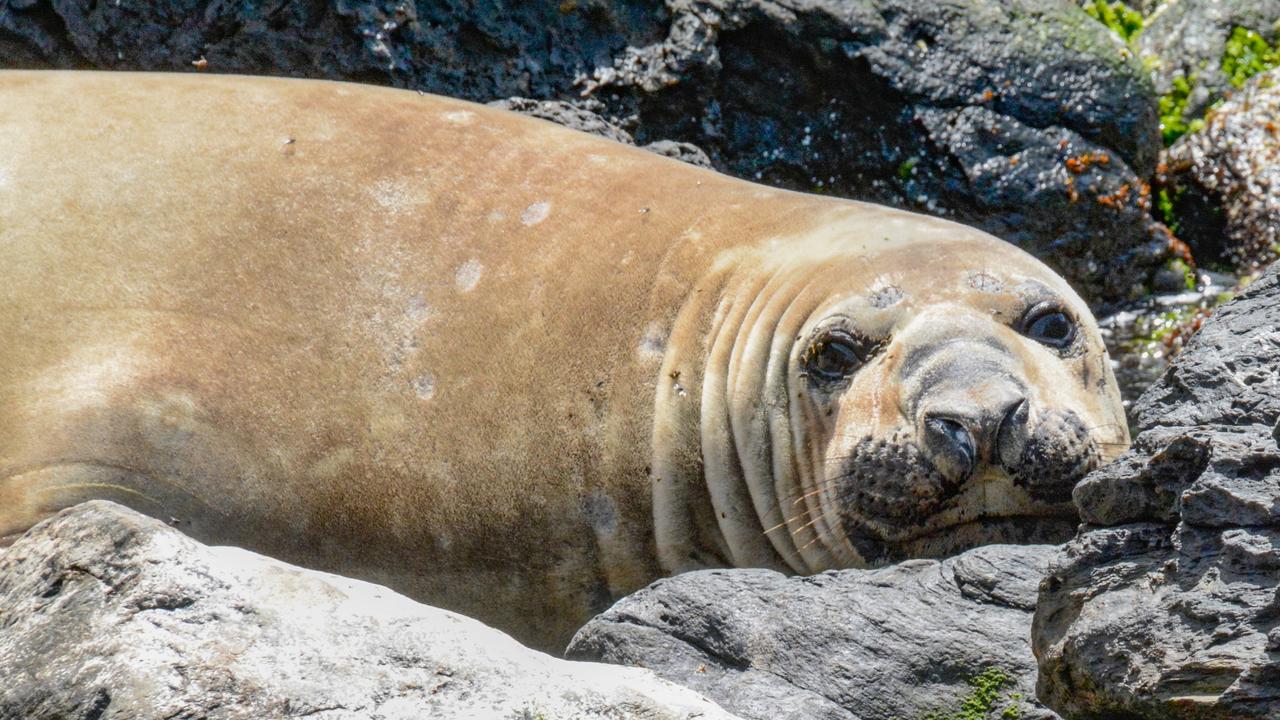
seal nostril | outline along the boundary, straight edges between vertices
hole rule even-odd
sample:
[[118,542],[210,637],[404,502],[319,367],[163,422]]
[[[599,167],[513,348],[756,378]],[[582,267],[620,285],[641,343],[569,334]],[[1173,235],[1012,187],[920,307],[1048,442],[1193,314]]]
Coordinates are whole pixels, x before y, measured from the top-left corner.
[[992,451],[994,458],[1002,465],[1007,468],[1017,464],[1020,460],[1027,440],[1027,429],[1030,413],[1030,405],[1026,399],[1021,397],[1012,401],[1006,406],[992,438],[994,444]]
[[1028,417],[1028,405],[1025,398],[1018,398],[1009,405],[997,429],[997,437],[1007,431],[1018,429],[1026,424]]
[[977,454],[977,447],[972,433],[959,421],[947,417],[936,416],[926,419],[926,427],[938,442],[940,451],[957,465],[955,476],[965,476],[973,469]]

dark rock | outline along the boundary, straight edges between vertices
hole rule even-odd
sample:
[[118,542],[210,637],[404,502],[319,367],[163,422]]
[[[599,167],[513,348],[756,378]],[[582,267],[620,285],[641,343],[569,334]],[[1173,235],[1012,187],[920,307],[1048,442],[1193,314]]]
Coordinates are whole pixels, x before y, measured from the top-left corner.
[[946,215],[986,229],[1048,260],[1095,297],[1126,297],[1166,255],[1172,238],[1150,218],[1147,186],[1140,179],[1153,169],[1159,142],[1154,94],[1142,70],[1109,33],[1072,3],[1049,0],[929,2],[906,0],[872,2],[732,0],[673,0],[671,30],[663,42],[628,50],[609,67],[597,69],[583,87],[637,119],[636,138],[661,137],[690,141],[707,151],[716,167],[737,175],[793,189],[828,192]]
[[[1101,25],[1068,0],[583,0],[447,3],[342,0],[332,3],[98,3],[85,0],[0,0],[0,64],[191,71],[194,61],[211,71],[283,74],[376,82],[484,101],[516,96],[580,107],[594,100],[601,121],[633,136],[637,143],[683,159],[707,157],[718,170],[784,187],[883,202],[952,217],[998,234],[1053,263],[1095,300],[1126,297],[1162,262],[1172,242],[1164,228],[1150,219],[1146,184],[1160,145],[1153,89],[1139,62]],[[551,119],[583,119],[575,112],[555,112]]]
[[421,605],[380,586],[292,566],[237,548],[203,546],[160,522],[109,502],[95,501],[73,507],[34,527],[0,556],[0,717],[15,720],[113,720],[307,718],[334,720],[445,718],[662,718],[672,720],[733,717],[700,696],[635,669],[563,661],[525,648],[504,634],[455,613]]
[[[1246,272],[1267,265],[1280,256],[1280,68],[1254,77],[1242,90],[1228,97],[1222,104],[1209,111],[1204,129],[1181,138],[1167,153],[1165,184],[1180,203],[1174,210],[1184,219],[1179,233],[1201,262],[1225,262]],[[1208,207],[1209,211],[1187,212],[1192,208]]]
[[1214,313],[1165,374],[1136,404],[1136,436],[1133,448],[1115,463],[1091,474],[1077,487],[1075,497],[1087,525],[1054,561],[1041,588],[1032,634],[1039,665],[1039,698],[1068,717],[1185,718],[1280,718],[1280,493],[1280,452],[1275,429],[1280,418],[1280,266],[1275,267]]
[[1150,16],[1137,40],[1139,54],[1157,59],[1154,65],[1157,92],[1162,95],[1171,91],[1174,78],[1181,77],[1191,80],[1192,90],[1188,100],[1185,116],[1189,119],[1203,116],[1210,105],[1232,88],[1228,78],[1222,70],[1222,61],[1228,40],[1235,28],[1240,27],[1259,33],[1264,39],[1275,42],[1280,12],[1280,0],[1179,0],[1161,3]]
[[[789,577],[767,570],[716,570],[688,573],[660,581],[628,597],[584,627],[569,646],[568,657],[648,667],[661,676],[705,694],[733,713],[763,720],[797,719],[890,720],[955,709],[971,689],[965,680],[989,669],[1000,669],[1011,679],[1006,690],[1029,699],[1035,672],[1027,637],[1037,586],[1048,558],[1057,551],[1051,546],[985,546],[943,561],[917,560],[878,570],[848,570],[807,577]],[[1056,717],[1033,703],[1007,700],[1029,718]]]

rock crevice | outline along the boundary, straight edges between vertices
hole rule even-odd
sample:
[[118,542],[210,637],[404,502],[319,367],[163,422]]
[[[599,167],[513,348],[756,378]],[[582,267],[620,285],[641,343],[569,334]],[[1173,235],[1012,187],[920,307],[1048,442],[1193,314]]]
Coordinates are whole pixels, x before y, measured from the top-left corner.
[[1280,450],[1275,428],[1280,419],[1280,269],[1278,265],[1262,276],[1205,324],[1162,378],[1138,400],[1135,446],[1115,463],[1090,475],[1077,487],[1075,497],[1087,525],[1051,564],[1040,592],[1032,640],[1039,663],[1038,693],[1043,702],[1070,717],[1194,718],[1272,718],[1280,716]]

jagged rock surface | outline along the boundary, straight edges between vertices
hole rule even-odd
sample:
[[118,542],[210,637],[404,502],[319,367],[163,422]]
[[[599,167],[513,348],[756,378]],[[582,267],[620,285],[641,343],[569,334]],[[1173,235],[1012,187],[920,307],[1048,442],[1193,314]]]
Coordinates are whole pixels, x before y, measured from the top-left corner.
[[1233,301],[1219,309],[1182,352],[1163,378],[1137,401],[1135,446],[1117,462],[1086,477],[1074,495],[1087,526],[1055,559],[1040,592],[1032,639],[1039,664],[1038,694],[1043,702],[1071,718],[1280,718],[1280,266],[1274,266]]
[[[599,102],[583,102],[573,103],[556,100],[535,100],[527,98],[513,97],[491,102],[491,106],[547,120],[579,131],[597,135],[628,145],[635,145],[635,139],[630,133],[599,115],[605,109]],[[646,150],[702,167],[712,168],[711,161],[701,149],[690,143],[660,140],[641,146]]]
[[1050,261],[1095,300],[1127,297],[1164,260],[1172,239],[1150,216],[1146,184],[1160,146],[1154,91],[1137,58],[1070,0],[540,0],[529,2],[426,3],[348,0],[326,3],[99,3],[86,0],[0,0],[0,63],[8,65],[190,70],[198,60],[211,71],[285,74],[384,83],[484,101],[515,97],[560,101],[591,110],[653,150],[684,157],[705,157],[720,170],[779,186],[883,202],[947,216],[982,227]]
[[[1048,559],[1057,551],[1053,546],[985,546],[943,561],[915,560],[879,570],[848,570],[807,577],[789,577],[767,570],[697,571],[662,580],[624,599],[581,629],[569,647],[568,657],[652,668],[662,677],[702,692],[730,711],[757,720],[885,720],[920,717],[929,712],[954,710],[971,690],[966,680],[992,667],[1006,672],[1011,681],[1007,691],[1031,698],[1035,669],[1027,635],[1037,587]],[[1019,708],[1025,720],[1057,717],[1036,704],[1004,699]]]
[[1280,68],[1254,77],[1243,89],[1209,112],[1204,129],[1181,138],[1167,153],[1167,184],[1178,201],[1174,211],[1185,218],[1179,236],[1191,245],[1200,262],[1220,261],[1246,272],[1271,263],[1280,253]]
[[309,717],[324,720],[448,718],[665,718],[685,720],[733,717],[694,693],[659,680],[647,671],[562,661],[525,648],[504,634],[457,614],[417,604],[380,586],[294,567],[240,549],[204,546],[157,521],[106,501],[78,505],[35,527],[0,555],[0,717],[18,719],[159,720],[163,718],[217,718],[224,720]]

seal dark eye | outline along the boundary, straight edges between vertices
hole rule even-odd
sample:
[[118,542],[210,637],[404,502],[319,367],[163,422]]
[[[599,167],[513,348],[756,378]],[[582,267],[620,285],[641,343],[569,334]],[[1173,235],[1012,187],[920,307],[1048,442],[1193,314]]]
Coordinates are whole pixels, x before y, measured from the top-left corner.
[[818,340],[808,353],[805,363],[805,370],[809,376],[820,381],[831,382],[840,380],[852,374],[864,361],[857,342],[852,338],[841,333],[832,333]]
[[1048,346],[1061,349],[1067,347],[1075,339],[1077,328],[1075,323],[1059,306],[1050,304],[1035,307],[1025,316],[1022,333],[1030,338]]

